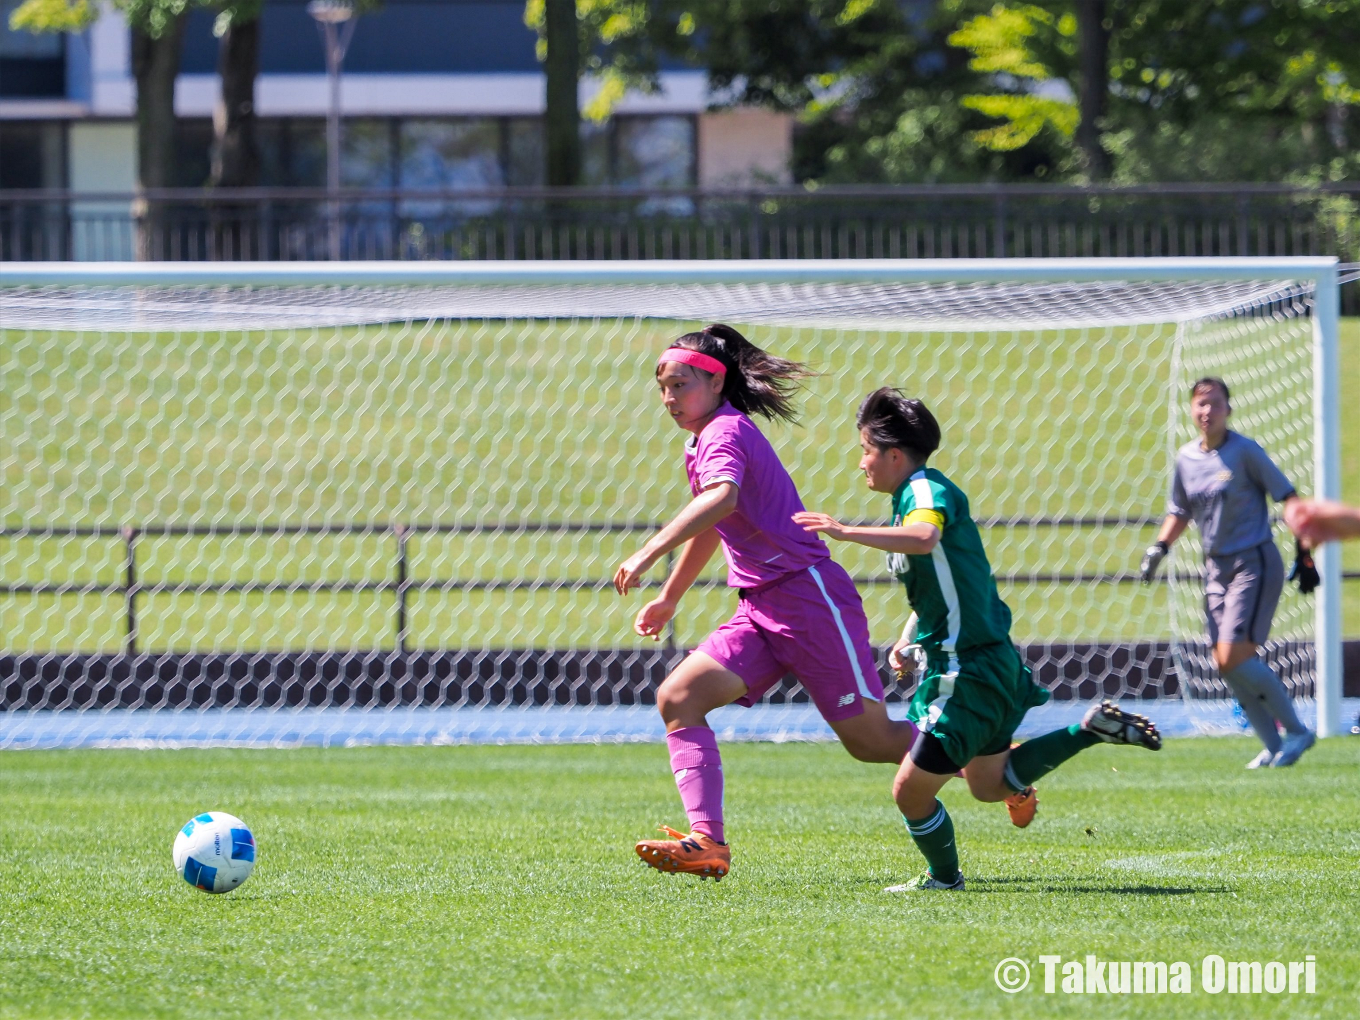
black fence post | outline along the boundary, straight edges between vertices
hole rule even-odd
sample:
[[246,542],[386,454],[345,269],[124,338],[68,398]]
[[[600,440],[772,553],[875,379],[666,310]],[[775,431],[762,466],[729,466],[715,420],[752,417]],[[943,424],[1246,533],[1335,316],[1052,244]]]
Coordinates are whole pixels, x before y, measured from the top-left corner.
[[1005,195],[998,191],[994,200],[994,232],[995,236],[993,249],[994,257],[1007,258],[1007,239],[1006,202]]
[[396,650],[401,654],[407,653],[407,602],[408,580],[408,559],[407,542],[409,531],[405,525],[397,524],[394,529],[397,541],[396,592],[397,596],[396,619]]
[[138,529],[129,525],[122,528],[125,545],[125,595],[127,628],[126,632],[125,653],[129,656],[135,656],[137,652],[137,637],[136,596],[138,592],[136,566],[136,542],[138,535]]

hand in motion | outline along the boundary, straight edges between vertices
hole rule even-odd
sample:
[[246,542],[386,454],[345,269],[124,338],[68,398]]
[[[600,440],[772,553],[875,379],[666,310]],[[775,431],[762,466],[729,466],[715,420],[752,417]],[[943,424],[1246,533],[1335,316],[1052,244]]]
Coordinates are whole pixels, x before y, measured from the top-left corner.
[[1302,542],[1296,540],[1296,559],[1290,574],[1287,579],[1297,582],[1300,593],[1308,594],[1314,591],[1321,583],[1320,575],[1316,568],[1310,551],[1304,548]]
[[677,606],[676,601],[662,597],[652,600],[639,611],[634,621],[634,630],[638,635],[652,637],[655,641],[660,641],[663,630],[674,616]]
[[792,520],[797,524],[803,527],[805,531],[825,534],[832,538],[840,539],[845,537],[845,526],[828,515],[816,512],[802,511],[792,515]]
[[1150,584],[1155,577],[1163,560],[1169,551],[1169,546],[1164,541],[1157,541],[1147,549],[1139,567],[1139,577],[1143,584]]
[[889,665],[897,675],[899,681],[906,681],[908,671],[915,672],[922,666],[923,650],[917,642],[919,620],[916,614],[912,613],[904,627],[901,636],[889,652]]
[[1287,501],[1284,510],[1284,517],[1286,524],[1305,548],[1314,548],[1326,542],[1360,537],[1360,509],[1330,500],[1295,499]]
[[613,578],[613,583],[616,590],[620,595],[627,595],[630,590],[641,585],[641,577],[655,562],[655,557],[644,552],[638,552],[623,562],[617,569]]
[[913,674],[919,671],[921,665],[922,649],[920,645],[915,643],[914,638],[904,637],[900,638],[890,651],[888,658],[889,664],[896,674],[899,681],[905,682],[908,678],[908,674]]

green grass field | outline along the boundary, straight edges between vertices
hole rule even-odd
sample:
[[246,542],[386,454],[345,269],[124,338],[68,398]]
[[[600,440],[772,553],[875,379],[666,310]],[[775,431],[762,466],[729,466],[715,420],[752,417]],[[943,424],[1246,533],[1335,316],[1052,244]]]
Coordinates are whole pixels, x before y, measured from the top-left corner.
[[[847,1017],[1349,1017],[1360,1011],[1360,926],[1356,926],[1360,741],[1326,740],[1290,772],[1247,773],[1248,739],[1172,740],[1161,753],[1097,746],[1044,780],[1039,819],[1025,831],[1012,829],[1001,806],[975,804],[956,783],[943,794],[955,818],[969,889],[961,894],[887,895],[881,889],[916,872],[919,863],[888,797],[891,768],[854,763],[837,745],[733,745],[724,749],[734,872],[719,885],[646,870],[630,849],[657,822],[683,822],[660,745],[241,751],[6,752],[0,766],[0,1017]],[[235,811],[253,827],[260,847],[256,873],[239,891],[217,898],[194,891],[172,871],[169,846],[182,821],[206,808]],[[1090,952],[1105,960],[1190,961],[1196,990],[1190,995],[1072,996],[1041,993],[1037,956],[1080,959]],[[1199,991],[1201,958],[1214,952],[1230,960],[1317,960],[1317,994],[1233,996]],[[1006,956],[1027,959],[1036,982],[1014,997],[996,989],[992,969]]]
[[[0,440],[6,444],[0,514],[3,524],[139,524],[172,522],[343,521],[662,520],[685,501],[680,436],[660,412],[646,368],[679,324],[606,322],[544,324],[442,324],[268,333],[92,336],[0,332]],[[822,330],[758,330],[756,339],[821,371],[802,400],[804,427],[770,430],[809,505],[851,518],[880,517],[887,500],[865,491],[857,474],[853,408],[868,387],[885,380],[912,387],[939,411],[947,441],[936,461],[971,493],[976,515],[1158,514],[1163,503],[1169,326],[1036,333],[905,334]],[[393,578],[397,540],[387,532],[372,535],[145,537],[138,542],[138,579],[147,586],[248,580],[275,584],[273,591],[152,593],[139,598],[140,649],[187,651],[392,648],[395,596],[376,592],[289,592],[297,580],[373,581]],[[538,589],[423,592],[410,596],[409,644],[414,647],[632,647],[631,612],[610,591],[554,586],[570,580],[602,582],[635,546],[638,536],[575,532],[414,536],[409,543],[411,579],[537,580]],[[1164,593],[1128,585],[1028,583],[1003,584],[1020,640],[1164,638],[1173,627]],[[1286,357],[1240,331],[1202,348],[1193,369],[1213,368],[1248,386],[1235,422],[1300,474],[1309,462],[1307,422],[1270,416],[1272,400],[1299,396],[1308,334],[1295,328],[1296,351]],[[117,651],[124,642],[125,606],[120,593],[0,595],[0,646],[9,651]],[[1134,569],[1152,528],[996,527],[986,537],[998,572],[1104,573]],[[117,536],[96,539],[0,538],[0,584],[120,584],[126,551]],[[1360,319],[1344,323],[1342,400],[1346,495],[1360,501]],[[677,621],[677,641],[693,644],[730,610],[728,592],[696,590]],[[887,641],[898,629],[902,602],[894,585],[865,591],[874,637]],[[1312,609],[1289,590],[1276,622],[1279,637],[1308,625]],[[857,576],[882,576],[881,556],[841,545],[834,552]],[[1351,583],[1346,604],[1346,632],[1360,635],[1360,585]],[[1186,618],[1198,629],[1197,601]]]

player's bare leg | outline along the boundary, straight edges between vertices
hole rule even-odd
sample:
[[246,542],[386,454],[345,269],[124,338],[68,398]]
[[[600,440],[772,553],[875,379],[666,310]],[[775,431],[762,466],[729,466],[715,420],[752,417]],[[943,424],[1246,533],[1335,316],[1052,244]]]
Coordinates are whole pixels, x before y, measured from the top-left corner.
[[944,807],[937,798],[937,794],[954,775],[927,772],[908,757],[903,762],[894,781],[893,791],[895,800],[913,840],[927,861],[928,870],[910,883],[888,887],[888,892],[911,892],[933,890],[963,890],[964,877],[959,869],[952,823]]
[[1038,800],[1035,788],[1031,784],[1018,793],[1006,783],[1004,773],[1012,751],[1008,750],[998,754],[974,757],[963,771],[974,799],[984,802],[1004,802],[1013,824],[1021,828],[1028,826],[1035,816]]
[[665,723],[673,770],[693,831],[687,835],[664,825],[659,828],[672,838],[661,840],[642,840],[634,848],[642,862],[661,871],[688,873],[719,880],[730,871],[730,850],[723,840],[721,765],[716,743],[706,718],[708,712],[737,700],[747,691],[741,678],[701,651],[689,655],[661,684],[657,694],[658,708]]
[[707,727],[706,713],[732,703],[746,693],[746,685],[737,674],[725,668],[703,651],[696,651],[687,656],[664,680],[657,691],[657,706],[669,733],[679,728],[696,726]]
[[866,762],[900,764],[906,756],[917,735],[916,726],[905,720],[894,720],[889,717],[883,702],[862,700],[863,712],[858,716],[829,723],[848,753],[858,760]]

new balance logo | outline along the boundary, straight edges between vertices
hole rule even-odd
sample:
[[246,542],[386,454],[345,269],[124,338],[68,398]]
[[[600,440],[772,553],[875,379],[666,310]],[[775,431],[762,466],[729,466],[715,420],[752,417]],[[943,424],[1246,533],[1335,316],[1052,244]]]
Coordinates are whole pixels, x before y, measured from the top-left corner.
[[681,841],[681,846],[687,850],[694,852],[699,852],[701,847],[696,840],[690,839],[685,839]]
[[853,704],[855,701],[857,696],[854,694],[848,694],[841,697],[838,702],[838,706],[844,707]]

